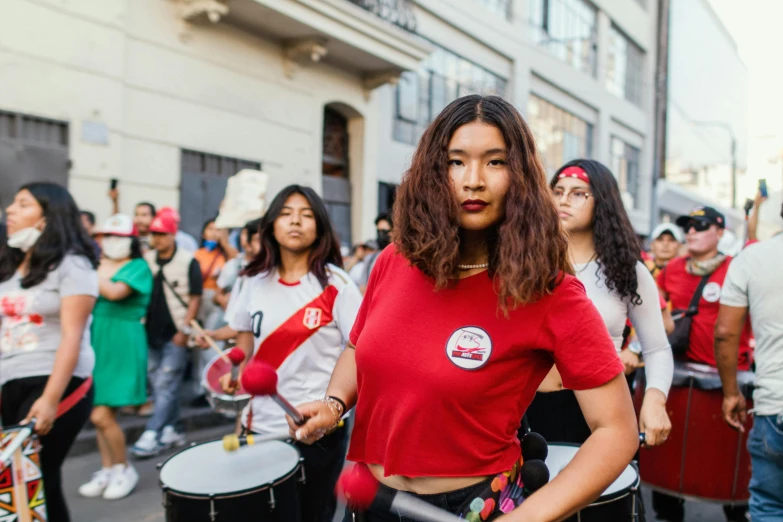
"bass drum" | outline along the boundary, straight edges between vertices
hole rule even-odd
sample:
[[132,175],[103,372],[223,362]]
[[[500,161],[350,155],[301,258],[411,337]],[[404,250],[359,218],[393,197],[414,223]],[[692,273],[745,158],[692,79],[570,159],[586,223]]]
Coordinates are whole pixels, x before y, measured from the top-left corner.
[[163,491],[163,501],[167,522],[232,522],[251,519],[258,522],[296,522],[300,521],[299,484],[304,482],[302,459],[296,448],[281,441],[266,441],[229,453],[224,450],[222,440],[193,445],[171,457],[160,466],[160,485]]
[[[674,496],[726,504],[747,502],[750,496],[748,488],[751,472],[750,457],[746,448],[748,435],[752,426],[750,415],[745,425],[745,434],[734,430],[723,420],[722,409],[723,396],[720,378],[716,369],[702,364],[687,362],[675,362],[674,378],[666,406],[672,425],[672,432],[665,444],[640,451],[640,466],[642,482],[651,489]],[[752,408],[753,372],[739,371],[738,384],[747,401],[748,410]],[[638,413],[645,395],[643,379],[636,387],[634,401]]]

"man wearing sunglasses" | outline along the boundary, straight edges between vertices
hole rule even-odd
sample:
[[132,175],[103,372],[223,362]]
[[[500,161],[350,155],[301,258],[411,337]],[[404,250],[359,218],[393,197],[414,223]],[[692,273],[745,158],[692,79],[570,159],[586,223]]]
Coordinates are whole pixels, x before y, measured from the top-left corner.
[[[718,244],[725,231],[725,216],[714,208],[701,206],[693,209],[689,214],[678,218],[675,223],[684,230],[687,256],[672,259],[658,275],[658,284],[665,298],[670,301],[674,310],[687,310],[703,278],[707,277],[698,304],[698,313],[692,317],[688,348],[683,359],[717,367],[714,351],[714,329],[717,321],[722,287],[732,258],[718,251]],[[684,518],[683,502],[678,498],[656,493],[653,497],[653,506],[659,519],[674,522],[681,522]],[[738,370],[750,370],[750,328],[747,322],[742,330],[739,342]],[[728,522],[746,520],[747,506],[727,506],[723,508]]]

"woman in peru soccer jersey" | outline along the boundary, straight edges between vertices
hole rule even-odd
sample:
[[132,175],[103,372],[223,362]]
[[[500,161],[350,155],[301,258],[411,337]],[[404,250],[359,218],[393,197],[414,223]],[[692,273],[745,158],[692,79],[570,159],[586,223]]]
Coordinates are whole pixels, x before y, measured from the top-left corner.
[[[348,340],[361,300],[359,289],[343,270],[339,246],[323,201],[311,188],[293,185],[285,188],[274,198],[260,224],[260,251],[245,269],[246,280],[233,306],[229,326],[237,331],[237,344],[246,354],[264,360],[277,369],[279,394],[296,403],[323,398],[335,365]],[[306,483],[302,488],[302,522],[331,521],[336,509],[334,488],[344,461],[348,437],[345,428],[339,428],[312,446],[296,443],[304,459]],[[270,397],[255,397],[243,412],[242,425],[250,432],[284,438],[288,437],[288,427],[282,410]],[[224,379],[224,390],[234,392]]]
[[[365,464],[384,487],[405,491],[470,520],[557,521],[595,499],[625,468],[639,445],[635,417],[621,363],[602,320],[572,272],[567,243],[530,130],[514,107],[500,98],[473,95],[453,101],[426,130],[399,189],[394,210],[394,242],[378,258],[346,349],[336,365],[326,395],[340,400],[302,404],[298,410],[309,419],[301,429],[288,420],[291,433],[310,443],[333,427],[344,405],[357,408],[348,459]],[[548,484],[521,503],[502,484],[514,482],[521,454],[516,429],[538,386],[555,362],[567,387],[574,390],[593,433],[569,466]],[[399,520],[395,514],[371,511],[363,514],[367,522]],[[353,520],[349,507],[345,520]]]

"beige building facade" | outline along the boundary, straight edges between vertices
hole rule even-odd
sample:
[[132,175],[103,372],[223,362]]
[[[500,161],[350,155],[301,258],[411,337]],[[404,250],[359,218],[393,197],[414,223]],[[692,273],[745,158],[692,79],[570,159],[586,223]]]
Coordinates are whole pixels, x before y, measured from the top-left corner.
[[502,94],[528,117],[550,172],[574,157],[589,156],[608,164],[618,177],[635,226],[641,234],[649,231],[657,0],[237,0],[5,0],[0,25],[0,196],[4,205],[20,184],[37,178],[66,182],[80,206],[104,218],[111,212],[107,192],[111,178],[119,179],[121,209],[129,213],[140,200],[181,208],[184,229],[197,234],[203,220],[215,214],[227,178],[241,168],[260,168],[270,176],[270,196],[289,183],[310,185],[323,194],[344,244],[372,237],[374,216],[389,206],[421,132],[442,107],[460,95],[473,92]]

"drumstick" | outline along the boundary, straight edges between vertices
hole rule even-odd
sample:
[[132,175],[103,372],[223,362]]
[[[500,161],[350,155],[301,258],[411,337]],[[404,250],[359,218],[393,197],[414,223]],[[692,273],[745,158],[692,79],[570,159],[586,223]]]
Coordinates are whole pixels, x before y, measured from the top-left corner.
[[32,433],[37,420],[34,417],[29,423],[21,427],[13,439],[0,454],[0,472],[8,466],[16,451]]
[[208,336],[198,323],[196,320],[192,320],[191,325],[197,332],[201,336],[206,340],[208,344],[214,351],[218,353],[224,361],[231,364],[231,360],[227,357],[226,353],[221,350],[210,336]]
[[395,491],[388,488],[381,488],[379,483],[365,466],[358,464],[344,470],[341,474],[336,487],[338,495],[344,498],[350,507],[365,510],[369,508],[379,511],[403,515],[424,522],[461,522],[465,520],[403,491]]

